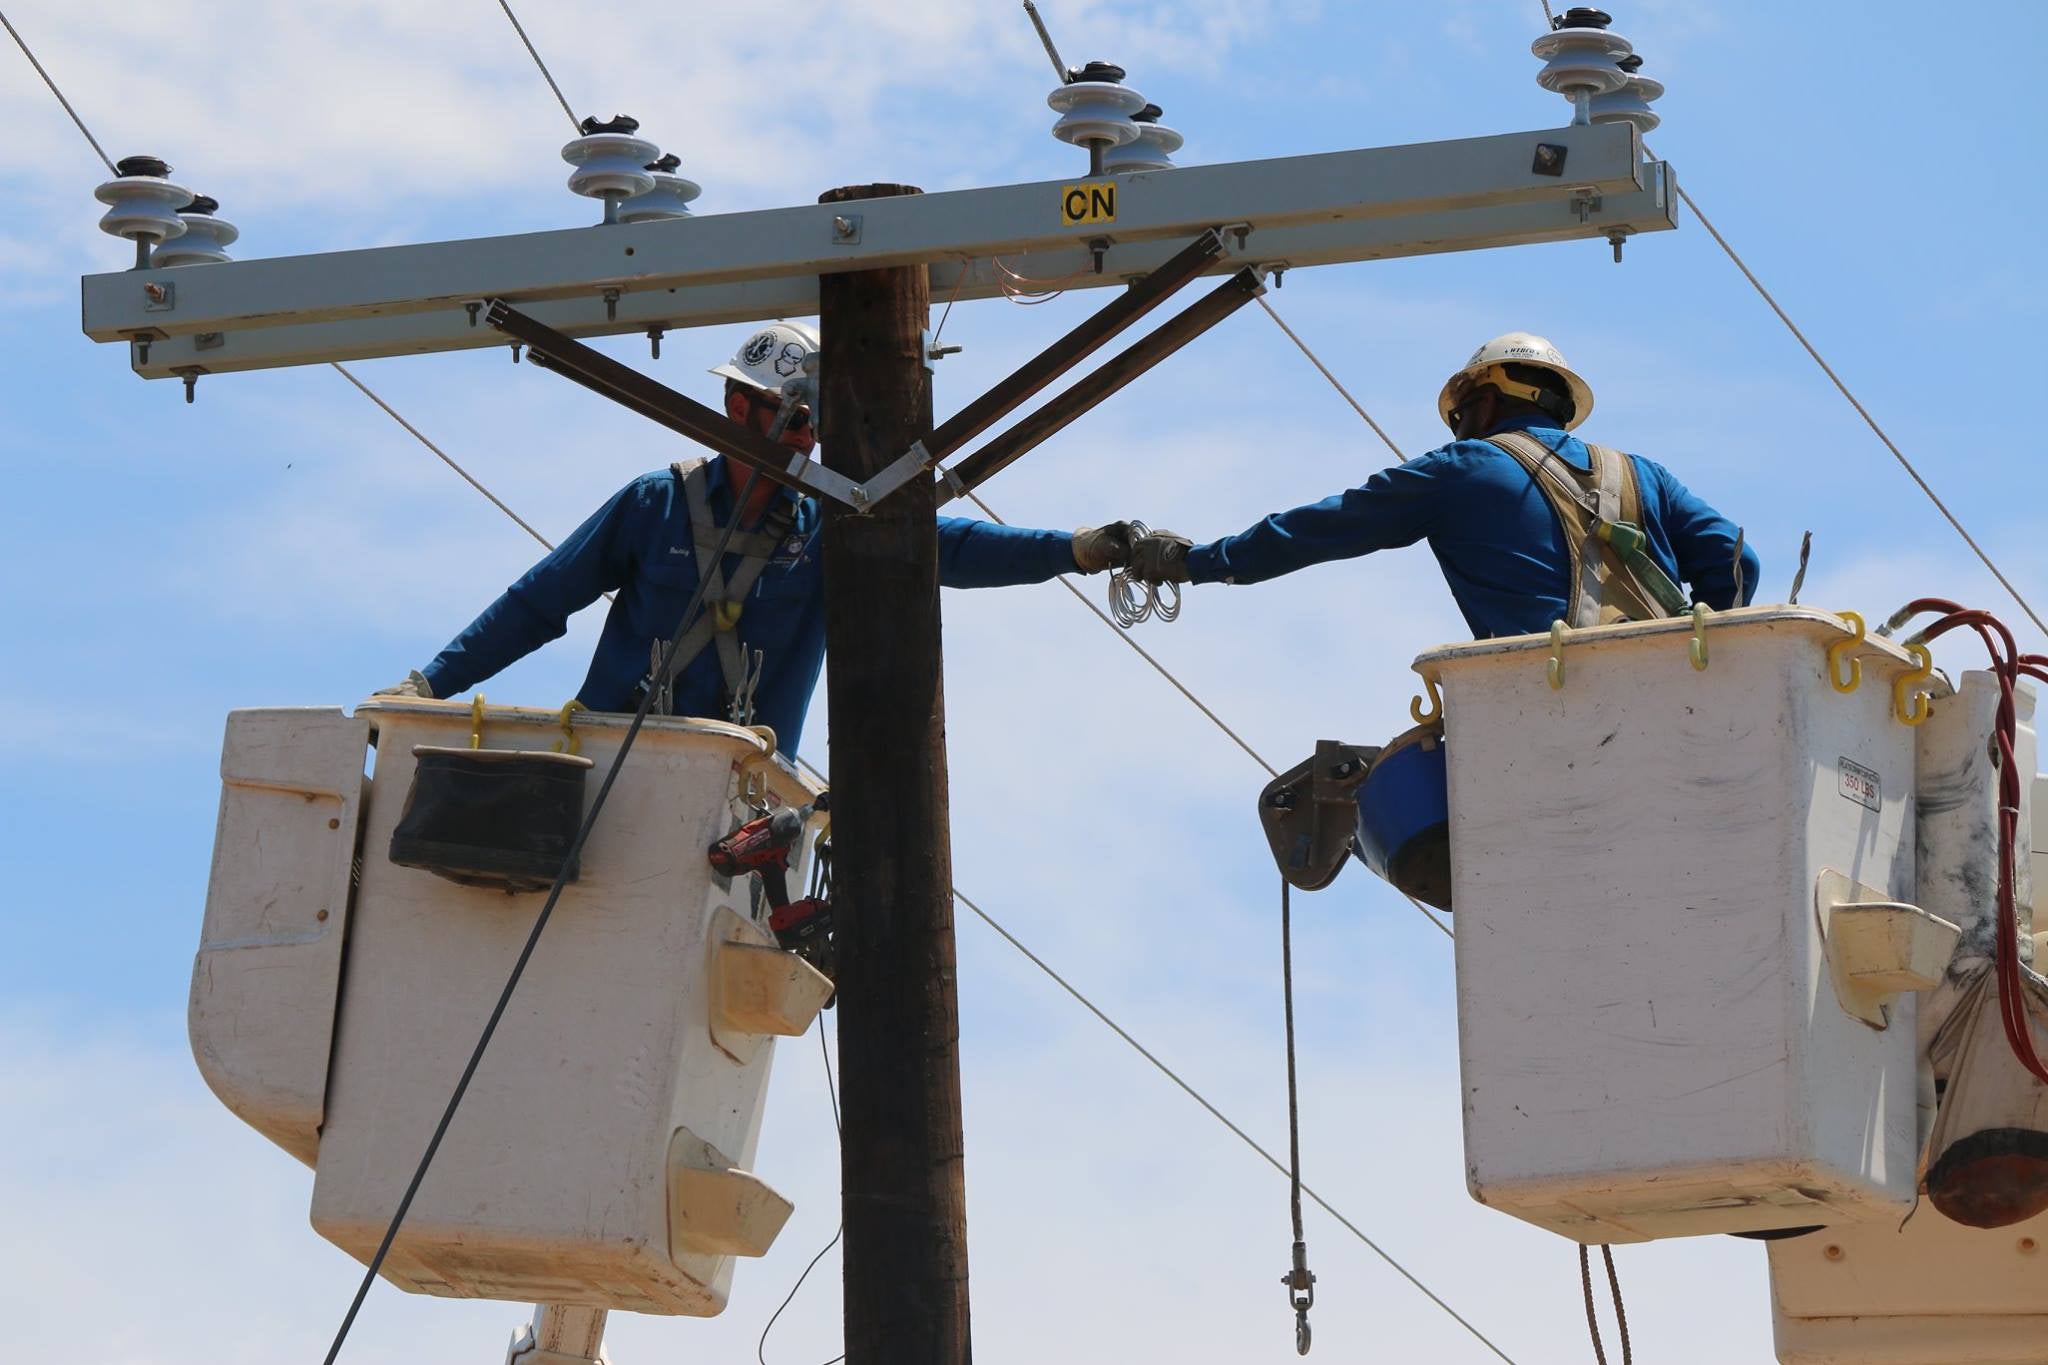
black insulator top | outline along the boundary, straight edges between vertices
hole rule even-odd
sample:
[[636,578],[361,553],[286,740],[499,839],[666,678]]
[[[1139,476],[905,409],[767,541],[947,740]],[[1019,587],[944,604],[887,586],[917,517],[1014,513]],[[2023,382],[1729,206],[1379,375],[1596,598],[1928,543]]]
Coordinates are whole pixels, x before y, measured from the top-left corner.
[[1605,11],[1589,7],[1572,7],[1553,21],[1553,29],[1578,28],[1605,29],[1613,23],[1612,16]]
[[646,165],[644,169],[655,172],[672,173],[680,167],[680,157],[674,153],[667,153],[656,161]]
[[1639,54],[1631,54],[1630,56],[1620,59],[1616,65],[1623,71],[1632,75],[1642,67],[1644,60]]
[[1112,63],[1104,61],[1090,61],[1072,77],[1074,81],[1121,83],[1126,77],[1127,73],[1125,69]]
[[215,198],[203,194],[195,196],[191,202],[179,210],[180,214],[212,215],[218,211],[219,203]]
[[170,174],[171,168],[166,162],[159,158],[151,156],[131,156],[121,159],[116,165],[117,174],[123,176],[148,176],[162,178]]
[[578,126],[585,135],[601,133],[616,133],[629,134],[637,132],[640,126],[638,120],[630,116],[617,115],[608,121],[600,121],[593,116],[585,118]]
[[1163,111],[1155,104],[1149,103],[1131,116],[1133,121],[1139,123],[1155,123],[1162,115]]

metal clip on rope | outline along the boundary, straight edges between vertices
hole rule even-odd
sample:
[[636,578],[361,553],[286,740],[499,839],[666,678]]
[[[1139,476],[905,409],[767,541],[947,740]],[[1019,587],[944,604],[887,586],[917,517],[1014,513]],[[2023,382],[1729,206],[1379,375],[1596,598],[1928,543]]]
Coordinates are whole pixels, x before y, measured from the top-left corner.
[[[1181,607],[1180,585],[1174,583],[1152,584],[1133,582],[1125,568],[1112,569],[1109,584],[1109,603],[1112,616],[1118,625],[1127,629],[1154,617],[1165,624],[1177,620]],[[1133,542],[1150,535],[1150,528],[1142,521],[1133,520],[1129,524]]]

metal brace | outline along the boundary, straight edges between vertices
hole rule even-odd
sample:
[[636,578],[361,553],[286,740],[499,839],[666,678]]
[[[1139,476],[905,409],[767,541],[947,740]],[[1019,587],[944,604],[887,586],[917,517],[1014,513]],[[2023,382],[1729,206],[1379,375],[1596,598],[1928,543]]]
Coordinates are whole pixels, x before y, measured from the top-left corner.
[[933,461],[923,441],[919,439],[906,452],[865,484],[857,487],[856,491],[864,495],[869,502],[879,502],[909,482],[917,475],[932,465]]
[[1581,224],[1589,223],[1592,215],[1602,210],[1603,198],[1594,188],[1581,186],[1574,188],[1569,206]]

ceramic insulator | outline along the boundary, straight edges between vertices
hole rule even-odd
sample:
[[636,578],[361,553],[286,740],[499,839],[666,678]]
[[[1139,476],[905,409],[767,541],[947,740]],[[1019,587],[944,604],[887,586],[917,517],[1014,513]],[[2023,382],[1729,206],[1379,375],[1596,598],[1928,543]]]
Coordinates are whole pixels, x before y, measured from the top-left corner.
[[1119,147],[1137,140],[1141,132],[1132,117],[1145,106],[1144,96],[1122,84],[1124,70],[1103,62],[1090,62],[1073,82],[1060,86],[1047,97],[1047,104],[1061,116],[1052,129],[1055,138],[1080,147],[1096,143],[1109,147]]
[[1161,112],[1156,105],[1148,104],[1133,117],[1140,133],[1136,141],[1106,151],[1102,167],[1106,173],[1116,173],[1170,169],[1175,168],[1170,155],[1183,147],[1185,139],[1178,131],[1157,122]]
[[111,207],[98,224],[107,233],[130,240],[156,243],[180,236],[188,226],[178,212],[195,198],[191,191],[168,180],[170,167],[154,157],[128,157],[117,163],[117,178],[97,186],[94,197]]
[[668,154],[645,167],[654,181],[653,188],[621,203],[618,215],[619,221],[628,223],[692,217],[687,205],[702,193],[698,183],[675,174],[680,160],[673,154]]
[[186,229],[174,242],[156,250],[151,257],[151,266],[166,267],[225,262],[230,259],[225,248],[239,238],[239,228],[215,215],[218,203],[209,196],[198,196],[179,213]]
[[1611,18],[1599,10],[1574,8],[1561,18],[1559,27],[1533,41],[1531,53],[1546,60],[1537,82],[1544,88],[1572,99],[1619,91],[1629,80],[1619,63],[1634,52],[1630,41],[1604,27]]
[[1619,90],[1594,96],[1590,102],[1590,118],[1593,123],[1628,122],[1636,127],[1639,134],[1648,134],[1660,125],[1661,117],[1648,107],[1665,93],[1665,85],[1654,79],[1640,75],[1636,69],[1642,64],[1640,56],[1632,56],[1619,63],[1628,76],[1626,85]]
[[591,118],[583,121],[584,135],[563,146],[561,156],[574,167],[567,186],[578,195],[603,199],[623,199],[647,193],[654,188],[653,174],[645,168],[661,156],[658,146],[634,135],[640,125],[631,117],[619,116],[605,124]]

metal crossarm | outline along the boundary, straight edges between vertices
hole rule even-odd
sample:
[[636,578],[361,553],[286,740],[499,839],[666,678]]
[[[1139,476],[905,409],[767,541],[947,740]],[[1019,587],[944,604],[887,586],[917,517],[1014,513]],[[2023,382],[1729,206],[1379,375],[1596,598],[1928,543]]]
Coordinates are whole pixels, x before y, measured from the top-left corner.
[[947,472],[938,496],[941,505],[986,481],[1263,293],[1264,287],[1255,271],[1245,268],[1106,363]]
[[776,483],[796,490],[820,493],[854,506],[858,494],[851,481],[793,450],[770,441],[706,405],[677,392],[614,359],[543,324],[499,300],[491,300],[484,313],[487,325],[523,343],[536,367],[557,372],[647,418],[697,442]]
[[[815,314],[819,274],[927,263],[934,289],[963,300],[998,296],[1011,275],[1062,279],[1068,289],[1119,285],[1167,263],[1192,238],[1217,224],[1234,225],[1208,272],[1254,264],[1291,267],[1662,230],[1674,226],[1671,179],[1664,164],[1644,159],[1633,128],[1608,124],[1115,176],[1078,185],[1049,182],[457,241],[94,275],[83,281],[83,329],[97,341],[152,340],[134,366],[146,378],[485,347],[499,338],[472,320],[468,305],[500,297],[562,333],[585,337]],[[1112,190],[1109,215],[1069,222],[1062,201],[1076,187]]]

